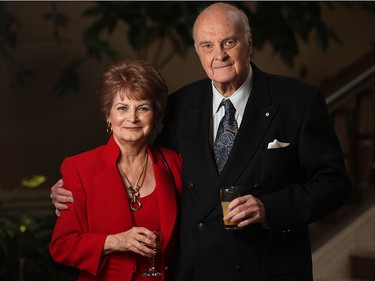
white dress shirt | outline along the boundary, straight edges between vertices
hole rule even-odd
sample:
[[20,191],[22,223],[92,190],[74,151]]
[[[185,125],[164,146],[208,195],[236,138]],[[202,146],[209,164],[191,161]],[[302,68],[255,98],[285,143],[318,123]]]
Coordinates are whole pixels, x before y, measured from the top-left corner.
[[[233,105],[236,110],[235,114],[235,118],[237,122],[238,128],[240,128],[246,105],[251,92],[252,86],[252,78],[253,72],[251,66],[250,67],[249,73],[247,78],[244,82],[229,98]],[[225,114],[225,110],[222,105],[219,109],[220,104],[223,99],[229,99],[225,97],[217,90],[212,82],[213,97],[212,108],[213,115],[212,118],[212,136],[211,140],[213,145],[217,132],[219,124],[221,120]]]

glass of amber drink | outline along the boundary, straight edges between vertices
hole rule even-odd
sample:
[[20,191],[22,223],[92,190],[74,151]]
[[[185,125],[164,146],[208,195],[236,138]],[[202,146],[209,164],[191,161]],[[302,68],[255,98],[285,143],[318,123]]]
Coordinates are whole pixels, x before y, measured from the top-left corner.
[[[231,186],[227,187],[224,187],[220,189],[220,193],[221,203],[223,213],[223,217],[227,215],[228,211],[228,206],[230,202],[240,196],[239,188],[236,186]],[[238,229],[237,225],[238,223],[239,222],[224,221],[224,225],[225,229]]]

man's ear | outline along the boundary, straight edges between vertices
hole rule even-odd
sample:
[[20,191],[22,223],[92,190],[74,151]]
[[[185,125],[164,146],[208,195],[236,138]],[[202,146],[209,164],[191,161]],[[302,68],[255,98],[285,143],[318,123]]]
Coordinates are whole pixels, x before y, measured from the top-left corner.
[[251,57],[253,50],[252,38],[252,34],[250,32],[248,40],[249,45],[248,48],[248,56]]

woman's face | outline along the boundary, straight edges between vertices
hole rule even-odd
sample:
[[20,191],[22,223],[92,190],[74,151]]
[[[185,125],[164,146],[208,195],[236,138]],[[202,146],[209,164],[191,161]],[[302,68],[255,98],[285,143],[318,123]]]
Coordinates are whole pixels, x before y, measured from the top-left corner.
[[113,136],[117,142],[122,144],[132,142],[135,144],[143,144],[148,142],[154,122],[154,112],[150,100],[140,100],[128,99],[127,90],[123,94],[117,93],[114,98],[111,110],[107,119],[112,125]]

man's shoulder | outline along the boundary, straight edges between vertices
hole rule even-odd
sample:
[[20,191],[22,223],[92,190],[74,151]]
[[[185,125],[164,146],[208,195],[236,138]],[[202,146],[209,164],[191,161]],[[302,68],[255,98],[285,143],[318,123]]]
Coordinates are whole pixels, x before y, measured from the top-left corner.
[[162,154],[168,157],[173,158],[179,158],[180,156],[180,154],[173,150],[169,148],[163,146],[155,145],[151,145],[150,148],[153,154]]
[[262,80],[266,81],[268,87],[273,87],[277,89],[284,88],[290,88],[294,89],[298,88],[311,89],[316,89],[317,87],[303,80],[296,77],[275,73],[266,72],[261,70],[253,64],[252,66],[255,71],[254,72],[254,76],[257,81],[261,81]]
[[181,168],[182,163],[182,159],[180,154],[173,150],[166,147],[160,146],[150,146],[151,152],[152,150],[153,155],[159,155],[163,161],[164,158],[165,160],[168,164],[176,167]]
[[282,103],[289,103],[289,102],[301,104],[310,100],[310,98],[317,96],[317,95],[322,96],[322,94],[319,88],[303,80],[296,77],[281,74],[265,72],[260,70],[253,66],[254,72],[254,82],[253,87],[254,91],[263,95],[265,91],[274,102],[278,101]]
[[211,80],[207,78],[203,78],[203,79],[198,80],[187,84],[183,86],[171,94],[171,96],[181,96],[189,94],[200,93],[202,92],[202,89],[207,88],[209,89],[211,86]]

